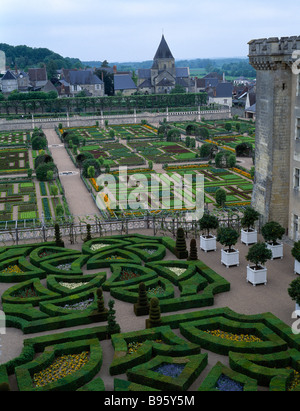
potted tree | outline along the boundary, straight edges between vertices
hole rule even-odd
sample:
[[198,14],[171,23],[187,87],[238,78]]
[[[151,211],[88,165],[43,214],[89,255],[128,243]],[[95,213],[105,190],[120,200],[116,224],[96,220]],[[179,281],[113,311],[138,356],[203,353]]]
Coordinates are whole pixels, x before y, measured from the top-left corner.
[[254,223],[258,220],[259,216],[259,214],[257,211],[250,207],[246,207],[244,211],[243,216],[241,220],[242,229],[241,232],[241,242],[247,245],[257,243],[257,231],[254,227]]
[[200,229],[204,231],[200,237],[200,249],[204,250],[205,252],[214,250],[215,252],[217,248],[216,243],[216,236],[210,234],[210,230],[218,228],[219,224],[217,217],[208,213],[205,213],[199,221]]
[[288,289],[288,293],[291,298],[295,301],[295,311],[298,311],[298,315],[300,316],[300,278],[297,278],[291,282],[289,287]]
[[283,258],[283,244],[277,241],[281,240],[285,232],[285,230],[279,223],[274,221],[271,221],[267,223],[262,227],[262,235],[266,242],[268,250],[269,248],[272,252],[272,259],[277,258]]
[[267,284],[267,268],[263,266],[267,261],[272,258],[272,252],[268,249],[266,243],[259,242],[251,246],[246,256],[246,260],[251,262],[254,265],[247,265],[247,281],[253,284],[254,286],[258,284]]
[[294,261],[294,273],[296,274],[300,274],[300,241],[296,242],[295,242],[293,247],[291,251],[291,253],[295,260]]
[[236,244],[239,237],[239,233],[231,227],[223,227],[218,230],[217,241],[229,248],[221,249],[221,263],[225,265],[228,269],[229,266],[235,266],[235,265],[239,266],[239,251],[231,247]]

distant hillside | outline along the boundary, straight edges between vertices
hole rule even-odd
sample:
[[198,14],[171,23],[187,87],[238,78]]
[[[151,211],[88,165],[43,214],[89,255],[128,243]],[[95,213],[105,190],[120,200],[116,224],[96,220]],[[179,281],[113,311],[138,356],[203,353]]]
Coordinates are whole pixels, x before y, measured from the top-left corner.
[[0,43],[0,50],[4,51],[6,56],[6,65],[13,69],[16,67],[19,69],[25,70],[30,67],[38,67],[44,64],[46,64],[48,70],[50,71],[55,69],[68,68],[79,68],[83,67],[81,61],[77,58],[71,58],[67,57],[65,58],[58,54],[46,48],[34,48],[23,45],[15,46],[11,46],[4,43]]

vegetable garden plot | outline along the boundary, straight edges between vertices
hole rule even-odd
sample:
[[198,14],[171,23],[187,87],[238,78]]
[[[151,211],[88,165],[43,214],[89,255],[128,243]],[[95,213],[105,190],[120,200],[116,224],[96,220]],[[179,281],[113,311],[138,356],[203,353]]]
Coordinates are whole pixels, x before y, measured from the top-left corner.
[[29,168],[29,157],[28,150],[23,148],[15,149],[0,149],[0,174],[4,175],[13,174],[27,173],[27,169]]

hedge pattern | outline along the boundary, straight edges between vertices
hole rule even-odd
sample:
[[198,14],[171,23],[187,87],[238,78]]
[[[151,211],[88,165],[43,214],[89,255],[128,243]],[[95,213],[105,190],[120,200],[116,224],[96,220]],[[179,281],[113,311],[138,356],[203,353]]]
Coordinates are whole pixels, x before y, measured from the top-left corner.
[[[12,374],[20,391],[60,390],[65,391],[103,391],[107,389],[102,378],[108,371],[103,370],[101,341],[109,339],[114,351],[113,359],[108,366],[115,391],[184,391],[194,389],[197,379],[209,365],[209,353],[213,352],[227,357],[229,366],[217,362],[196,387],[199,391],[217,391],[217,381],[221,376],[241,385],[244,391],[257,391],[261,385],[272,391],[298,390],[297,376],[300,371],[300,337],[293,334],[292,329],[271,313],[244,315],[236,313],[227,307],[213,308],[216,293],[230,292],[230,283],[199,260],[178,260],[175,256],[175,241],[168,237],[150,237],[136,234],[92,239],[84,243],[81,251],[59,247],[49,243],[0,248],[0,282],[12,283],[1,296],[2,308],[6,316],[6,326],[20,329],[25,335],[43,332],[41,336],[23,339],[23,349],[19,356],[0,366],[0,390],[9,389]],[[161,315],[160,326],[147,328],[147,317],[144,329],[124,333],[119,329],[110,332],[115,316],[107,307],[107,301],[112,298],[131,304],[133,322],[140,282],[144,282],[149,301],[154,294],[158,299]],[[34,374],[48,368],[58,356],[78,353],[88,351],[88,362],[79,370],[42,387],[34,386],[33,379]],[[98,301],[100,288],[103,290],[105,311],[98,312]],[[178,375],[172,377],[164,371],[179,367]],[[257,340],[242,339],[248,335],[254,336]],[[172,254],[172,259],[166,259],[167,252]],[[56,333],[48,334],[52,329]]]

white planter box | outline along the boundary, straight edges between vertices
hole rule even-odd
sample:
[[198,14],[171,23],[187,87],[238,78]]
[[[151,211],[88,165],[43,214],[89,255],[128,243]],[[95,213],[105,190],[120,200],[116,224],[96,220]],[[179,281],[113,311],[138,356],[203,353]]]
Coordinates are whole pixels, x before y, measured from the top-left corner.
[[257,242],[257,231],[255,230],[250,231],[246,231],[242,229],[241,232],[241,242],[247,245],[252,244],[258,243]]
[[200,238],[200,249],[201,249],[206,252],[209,251],[216,251],[217,248],[216,243],[216,236],[211,236],[207,238],[207,237],[201,235]]
[[296,274],[300,274],[300,263],[299,261],[295,259],[294,262],[294,273]]
[[221,263],[225,265],[227,268],[231,266],[239,266],[239,251],[237,250],[232,251],[234,252],[229,252],[223,249],[221,249]]
[[265,268],[263,268],[256,270],[252,268],[248,265],[247,268],[247,282],[248,282],[252,283],[255,287],[258,284],[265,284],[266,286],[267,280],[267,269]]
[[283,244],[272,245],[268,243],[266,243],[268,249],[272,251],[272,260],[276,258],[283,258]]

